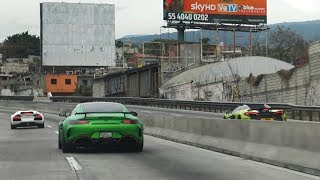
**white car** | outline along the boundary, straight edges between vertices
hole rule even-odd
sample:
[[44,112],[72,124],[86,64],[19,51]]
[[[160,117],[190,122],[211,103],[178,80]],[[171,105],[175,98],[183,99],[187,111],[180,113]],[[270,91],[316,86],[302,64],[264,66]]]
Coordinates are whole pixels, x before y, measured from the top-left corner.
[[38,126],[38,128],[44,128],[44,118],[43,114],[42,114],[37,111],[31,110],[27,110],[29,111],[18,111],[11,116],[11,129],[15,129],[18,127],[36,126]]

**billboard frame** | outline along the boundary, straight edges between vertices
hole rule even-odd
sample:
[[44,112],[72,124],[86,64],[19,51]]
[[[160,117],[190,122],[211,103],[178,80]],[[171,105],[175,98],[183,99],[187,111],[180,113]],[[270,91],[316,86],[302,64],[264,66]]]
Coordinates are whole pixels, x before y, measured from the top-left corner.
[[[79,67],[90,67],[94,68],[107,67],[113,67],[115,64],[115,52],[114,54],[116,48],[113,40],[115,40],[115,4],[93,3],[78,3],[44,2],[40,3],[40,50],[41,56],[40,56],[42,71],[44,71],[53,67],[68,67],[72,68]],[[100,18],[97,23],[92,24],[91,21],[87,24],[83,23],[84,21],[78,24],[71,23],[65,20],[64,23],[56,23],[59,25],[64,24],[66,29],[69,28],[68,25],[78,25],[82,28],[87,28],[87,26],[93,24],[91,25],[96,27],[90,27],[90,30],[94,32],[103,29],[104,33],[111,31],[113,35],[112,37],[110,33],[109,38],[101,38],[106,40],[102,41],[104,42],[97,41],[96,33],[89,38],[91,40],[82,39],[78,39],[81,44],[70,41],[67,44],[63,43],[59,43],[55,45],[56,41],[48,41],[48,44],[45,38],[48,34],[48,27],[53,25],[57,22],[47,21],[48,17],[51,17],[49,11],[44,11],[49,7],[50,9],[50,4],[59,4],[78,5],[91,5],[95,8],[99,5],[104,5],[113,6],[107,8],[110,15],[111,23],[103,24],[99,23]],[[74,50],[82,51],[81,57],[82,61],[78,64],[74,61],[70,61],[70,63],[65,64],[57,62],[60,60],[58,60],[48,61],[44,55],[47,46],[56,46],[61,49],[62,48],[61,44],[69,47],[66,48],[75,48]],[[66,50],[66,55],[70,56],[72,60],[77,59],[77,57],[72,56],[75,54],[70,54],[70,51]],[[100,51],[104,53],[94,53],[91,55],[88,49],[90,48],[96,50],[96,52]],[[93,60],[93,63],[84,63],[88,61],[88,58]],[[94,16],[96,12],[96,9],[93,10]],[[105,30],[105,26],[109,26],[107,30]],[[63,15],[67,16],[70,14],[66,13]],[[76,46],[83,47],[80,49]],[[80,42],[81,41],[88,42],[86,43]],[[52,59],[53,55],[49,56]],[[46,7],[45,4],[49,4]],[[84,13],[83,16],[87,16]],[[93,22],[96,22],[95,18]],[[78,34],[82,32],[79,31]],[[79,9],[82,7],[78,7]],[[102,12],[105,13],[105,11]]]

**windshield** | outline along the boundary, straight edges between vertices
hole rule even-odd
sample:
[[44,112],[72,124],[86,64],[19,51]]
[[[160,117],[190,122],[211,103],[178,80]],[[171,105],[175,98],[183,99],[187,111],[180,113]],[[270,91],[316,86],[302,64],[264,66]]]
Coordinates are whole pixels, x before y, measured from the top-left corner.
[[236,112],[241,110],[250,109],[250,107],[246,105],[243,105],[236,108],[236,109],[232,111],[232,114],[236,113]]
[[81,105],[82,109],[82,112],[86,113],[89,112],[104,112],[108,113],[113,112],[127,112],[127,110],[122,104],[116,103],[86,103]]

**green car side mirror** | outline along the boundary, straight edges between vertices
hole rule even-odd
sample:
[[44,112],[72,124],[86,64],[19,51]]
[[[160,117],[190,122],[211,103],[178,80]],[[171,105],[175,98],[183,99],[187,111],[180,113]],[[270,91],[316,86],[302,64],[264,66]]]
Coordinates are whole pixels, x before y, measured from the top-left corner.
[[130,112],[130,114],[134,116],[138,116],[137,112]]
[[59,115],[61,117],[67,117],[71,115],[70,112],[62,111],[64,112],[60,112]]

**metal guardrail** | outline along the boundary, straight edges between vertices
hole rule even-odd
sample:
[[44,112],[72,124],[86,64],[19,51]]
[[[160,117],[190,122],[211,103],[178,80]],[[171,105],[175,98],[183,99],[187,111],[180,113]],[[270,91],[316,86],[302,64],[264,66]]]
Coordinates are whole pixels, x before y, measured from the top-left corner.
[[[100,101],[117,102],[128,105],[148,106],[152,107],[167,108],[174,109],[193,110],[198,111],[209,112],[224,113],[225,111],[234,109],[234,108],[244,104],[251,105],[258,105],[263,103],[255,103],[233,102],[219,102],[197,101],[192,101],[172,100],[164,99],[148,98],[126,97],[108,97],[96,98],[90,97],[68,96],[55,96],[50,99],[54,102],[59,102],[78,103]],[[290,119],[300,120],[315,121],[320,121],[320,106],[302,106],[289,104],[279,103],[268,103],[272,108],[283,109],[287,112]],[[32,96],[0,96],[0,100],[5,100],[28,101],[33,101],[34,97]]]
[[[78,103],[100,101],[117,102],[128,105],[135,105],[155,107],[175,109],[179,109],[200,111],[209,112],[224,113],[225,111],[234,109],[234,108],[244,104],[251,105],[258,105],[263,103],[226,102],[218,102],[196,101],[169,100],[167,99],[143,98],[131,97],[106,97],[100,98],[71,96],[67,97],[63,96],[56,96],[51,98],[53,102],[63,102]],[[268,103],[272,108],[283,109],[287,112],[290,119],[302,120],[315,121],[320,121],[320,107],[314,106],[301,106],[289,104],[275,103]]]
[[0,96],[0,100],[12,100],[27,101],[33,101],[34,97],[35,96]]

